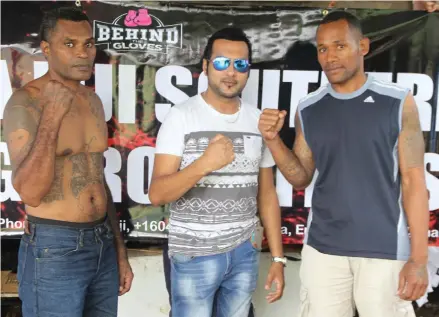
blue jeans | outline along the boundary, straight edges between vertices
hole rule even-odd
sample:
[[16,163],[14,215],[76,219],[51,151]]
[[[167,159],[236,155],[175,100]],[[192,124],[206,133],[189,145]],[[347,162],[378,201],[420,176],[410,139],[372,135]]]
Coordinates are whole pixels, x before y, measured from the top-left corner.
[[76,228],[59,225],[39,224],[29,221],[30,234],[24,234],[20,242],[17,278],[19,282],[19,296],[22,302],[22,312],[24,317],[84,317],[102,317],[117,316],[119,281],[116,250],[114,246],[114,237],[110,227],[106,222],[96,225],[90,228]]
[[[171,255],[171,303],[173,317],[211,317],[213,312],[216,317],[248,317],[252,296],[257,286],[260,252],[252,246],[251,242],[248,240],[229,252],[215,255],[194,257],[180,254]],[[213,309],[215,299],[215,311]]]

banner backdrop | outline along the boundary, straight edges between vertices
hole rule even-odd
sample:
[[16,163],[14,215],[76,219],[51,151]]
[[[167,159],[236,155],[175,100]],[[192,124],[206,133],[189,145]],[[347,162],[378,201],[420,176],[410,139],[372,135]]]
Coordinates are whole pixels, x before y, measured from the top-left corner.
[[[162,121],[171,107],[206,89],[207,81],[201,70],[201,57],[209,36],[218,29],[232,25],[243,28],[253,43],[253,63],[248,83],[242,95],[243,99],[257,107],[285,109],[290,114],[280,135],[290,148],[294,141],[294,117],[298,100],[328,82],[318,65],[314,37],[318,21],[323,17],[321,9],[262,8],[257,10],[159,6],[145,7],[135,3],[120,3],[90,2],[82,5],[91,20],[98,50],[93,78],[83,84],[93,88],[103,101],[109,134],[105,172],[121,221],[121,229],[129,238],[166,237],[167,207],[152,207],[148,197],[148,187],[154,162],[155,140]],[[427,145],[439,129],[436,115],[438,86],[435,61],[439,59],[439,36],[433,36],[433,30],[438,29],[439,15],[412,11],[352,10],[363,21],[364,31],[371,40],[371,50],[366,59],[366,69],[370,75],[411,88],[419,108],[421,122]],[[19,11],[7,10],[7,2],[2,11],[2,25],[12,25],[2,33],[0,70],[1,82],[0,119],[3,119],[4,107],[12,92],[47,72],[47,64],[39,49],[37,36],[42,4],[34,3],[22,7]],[[280,173],[276,171],[276,187],[282,209],[283,224],[282,229],[285,244],[302,244],[314,183],[303,191],[295,191]],[[1,160],[1,221],[2,235],[21,233],[25,207],[11,184],[10,162],[5,140],[2,136],[0,146]],[[437,148],[429,148],[425,155],[427,184],[430,194],[430,244],[439,246],[439,156]],[[16,15],[20,12],[21,25],[15,29]]]

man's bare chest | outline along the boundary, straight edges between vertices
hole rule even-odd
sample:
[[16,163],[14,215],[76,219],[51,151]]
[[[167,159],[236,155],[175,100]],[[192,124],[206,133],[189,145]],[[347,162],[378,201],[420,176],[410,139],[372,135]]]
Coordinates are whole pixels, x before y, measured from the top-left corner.
[[63,119],[59,129],[56,153],[57,156],[65,156],[72,155],[83,152],[104,152],[107,148],[107,128],[103,113],[103,109],[96,109],[97,107],[84,98],[77,98],[72,105],[70,110]]

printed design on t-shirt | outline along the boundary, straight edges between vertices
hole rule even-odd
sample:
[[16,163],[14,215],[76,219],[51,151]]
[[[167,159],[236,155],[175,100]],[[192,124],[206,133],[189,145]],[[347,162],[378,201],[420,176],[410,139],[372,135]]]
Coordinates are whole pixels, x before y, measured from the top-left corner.
[[187,199],[183,198],[179,199],[174,206],[176,211],[179,211],[189,209],[196,212],[202,212],[207,214],[214,213],[236,214],[240,213],[245,213],[249,211],[253,211],[256,206],[256,199],[253,197],[248,197],[242,198],[238,200],[229,199],[223,200],[209,199],[205,200],[196,197]]
[[231,139],[233,143],[235,158],[233,162],[222,168],[200,179],[195,186],[182,197],[170,205],[171,217],[169,242],[173,252],[180,252],[202,254],[211,254],[234,245],[245,237],[250,235],[256,222],[258,182],[259,169],[261,164],[263,149],[262,137],[258,134],[249,132],[199,131],[186,134],[180,169],[184,169],[202,156],[208,147],[210,142],[217,134],[221,134]]
[[219,175],[211,175],[203,178],[194,186],[198,187],[221,188],[240,188],[247,187],[258,186],[258,175],[242,175],[238,180],[235,176]]
[[[212,175],[219,173],[258,173],[262,152],[262,137],[239,132],[217,132],[224,135],[227,134],[232,135],[228,137],[233,141],[235,157],[234,161],[230,164],[212,173]],[[208,146],[211,138],[218,134],[210,131],[205,131],[208,135],[198,132],[192,133],[188,135],[183,154],[180,168],[182,169],[188,166],[201,157]],[[232,183],[228,182],[229,186]]]
[[[175,224],[172,229],[175,234],[170,243],[178,245],[179,249],[186,251],[191,251],[193,245],[197,245],[197,250],[209,251],[226,247],[235,241],[239,240],[242,232],[248,230],[248,229],[242,226],[231,227],[226,224],[221,225],[225,228],[220,230],[206,231],[198,230],[196,236],[193,235],[193,229],[188,229]],[[213,242],[205,244],[206,240]]]
[[[256,158],[248,158],[245,154],[241,153],[235,153],[235,157],[234,161],[230,164],[212,173],[212,174],[219,173],[254,173],[258,171],[260,162],[260,156]],[[188,166],[201,157],[203,153],[189,154],[184,153],[182,159],[180,168],[182,169]]]

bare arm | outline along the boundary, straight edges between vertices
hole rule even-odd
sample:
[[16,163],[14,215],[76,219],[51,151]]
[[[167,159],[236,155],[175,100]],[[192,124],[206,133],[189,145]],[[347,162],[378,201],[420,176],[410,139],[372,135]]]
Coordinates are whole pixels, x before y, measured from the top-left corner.
[[163,205],[179,199],[188,191],[203,177],[207,175],[208,171],[204,165],[202,160],[197,160],[193,163],[180,171],[177,170],[180,168],[181,157],[173,155],[163,154],[156,154],[154,164],[153,174],[149,192],[149,198],[153,205]]
[[262,222],[267,236],[270,251],[273,257],[283,257],[283,252],[281,230],[281,214],[277,195],[274,183],[273,171],[272,168],[260,168],[259,179],[258,204]]
[[120,231],[119,220],[117,216],[116,209],[113,201],[111,192],[106,181],[104,179],[104,184],[106,192],[107,200],[106,207],[107,205],[107,216],[110,222],[111,227],[115,238],[114,239],[115,245],[118,255],[118,257],[127,258],[127,254],[124,241],[123,240],[122,235]]
[[134,276],[130,264],[129,264],[127,251],[119,227],[119,222],[116,211],[113,201],[112,197],[111,192],[105,180],[104,181],[107,197],[107,213],[114,236],[114,241],[118,259],[119,283],[119,295],[123,295],[130,290]]
[[295,189],[301,190],[306,188],[311,183],[315,169],[312,153],[304,137],[300,122],[296,112],[295,121],[295,127],[296,135],[293,150],[288,149],[278,135],[272,140],[266,142],[280,171],[290,184],[292,184]]
[[41,199],[47,194],[50,189],[54,177],[55,159],[55,155],[58,131],[63,117],[58,115],[50,108],[46,108],[44,104],[42,111],[38,106],[36,100],[31,98],[28,92],[24,90],[20,90],[15,92],[5,107],[4,122],[4,134],[7,140],[8,150],[10,154],[13,172],[13,185],[19,194],[25,204],[35,207],[41,203]]
[[428,233],[429,221],[428,192],[426,186],[424,167],[424,157],[425,147],[416,104],[413,97],[410,93],[405,100],[402,116],[402,129],[399,138],[399,153],[400,170],[402,182],[402,195],[403,205],[407,216],[411,234],[411,257],[414,261],[426,264],[428,252]]

